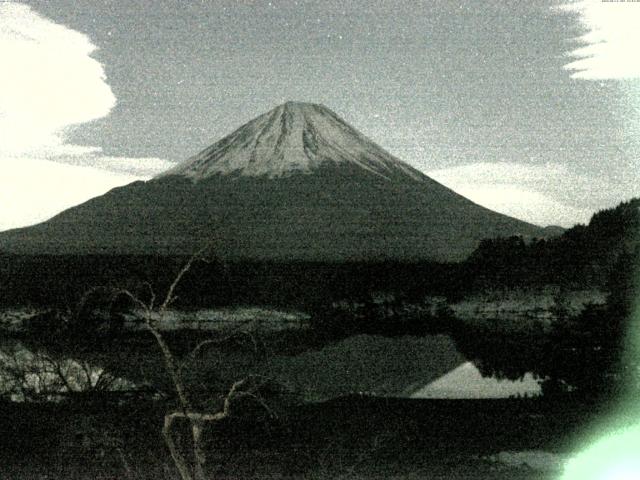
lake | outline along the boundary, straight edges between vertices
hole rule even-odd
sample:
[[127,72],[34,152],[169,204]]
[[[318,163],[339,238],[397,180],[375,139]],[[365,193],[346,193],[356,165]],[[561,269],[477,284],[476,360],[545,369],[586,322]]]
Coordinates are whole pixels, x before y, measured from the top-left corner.
[[[272,378],[309,401],[322,401],[351,394],[422,399],[502,398],[540,395],[540,385],[529,372],[520,380],[508,380],[482,376],[478,368],[458,351],[452,339],[444,334],[419,337],[408,336],[393,338],[374,335],[359,335],[328,344],[322,348],[308,351],[295,355],[273,355],[251,372]],[[66,358],[41,350],[34,351],[16,340],[4,340],[0,345],[0,391],[14,400],[23,400],[30,395],[41,395],[56,398],[58,393],[70,391],[108,389],[132,389],[142,383],[138,372],[129,376],[121,369],[116,373],[110,372],[105,363],[97,364],[86,358]],[[126,346],[116,352],[121,358],[127,355]],[[206,354],[198,366],[207,365]],[[139,364],[131,351],[132,364]],[[143,352],[135,352],[138,358],[145,356]],[[151,354],[153,363],[160,357]],[[216,358],[216,362],[224,362],[224,358]],[[211,356],[220,354],[209,352]]]

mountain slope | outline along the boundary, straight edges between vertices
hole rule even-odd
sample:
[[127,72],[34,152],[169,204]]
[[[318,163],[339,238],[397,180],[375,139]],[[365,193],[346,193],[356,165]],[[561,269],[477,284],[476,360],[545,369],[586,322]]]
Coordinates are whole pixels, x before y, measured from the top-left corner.
[[287,103],[251,121],[220,141],[155,179],[121,187],[64,212],[43,224],[0,234],[0,251],[26,253],[132,253],[187,254],[212,241],[220,255],[235,259],[343,261],[348,260],[399,259],[459,260],[465,258],[483,238],[515,235],[544,236],[544,229],[491,211],[473,203],[397,159],[367,139],[326,108],[318,105]]

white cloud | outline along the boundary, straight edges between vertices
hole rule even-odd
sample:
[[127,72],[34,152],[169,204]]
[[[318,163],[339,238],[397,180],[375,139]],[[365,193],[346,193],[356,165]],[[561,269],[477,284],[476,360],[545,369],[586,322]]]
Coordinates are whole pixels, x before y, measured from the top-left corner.
[[640,78],[640,63],[638,59],[638,45],[640,45],[640,2],[620,1],[586,0],[568,4],[561,7],[562,10],[577,12],[588,32],[578,39],[585,45],[573,50],[570,54],[575,60],[567,64],[564,68],[573,72],[571,77],[581,79],[617,79]]
[[427,175],[476,203],[492,210],[542,226],[551,225],[572,226],[577,223],[587,223],[593,213],[592,209],[569,205],[556,198],[547,191],[549,186],[561,190],[581,182],[564,167],[557,165],[535,166],[504,162],[482,163],[442,169],[427,172]]
[[90,56],[96,48],[85,35],[50,21],[33,12],[28,6],[12,2],[1,2],[0,7],[0,63],[3,73],[0,77],[0,130],[3,134],[0,153],[32,152],[58,148],[64,142],[63,131],[68,126],[93,120],[107,115],[115,105],[116,99],[106,81],[102,65]]
[[0,230],[32,224],[46,219],[67,208],[101,194],[114,187],[142,178],[146,179],[171,166],[170,162],[154,158],[131,159],[105,156],[99,147],[76,145],[67,142],[65,132],[77,125],[107,116],[116,104],[116,99],[107,82],[103,66],[90,55],[97,49],[86,35],[55,23],[35,13],[29,6],[15,2],[0,1],[0,122]]
[[140,179],[148,179],[169,169],[175,166],[175,163],[170,161],[153,157],[132,158],[122,157],[105,156],[99,151],[82,155],[77,155],[61,156],[58,161],[71,165],[99,168],[116,174],[133,175]]
[[132,182],[137,177],[101,171],[95,168],[72,166],[49,161],[20,158],[5,159],[2,163],[2,174],[0,178],[0,231],[41,222],[69,207],[83,202],[93,197],[104,193],[112,188]]

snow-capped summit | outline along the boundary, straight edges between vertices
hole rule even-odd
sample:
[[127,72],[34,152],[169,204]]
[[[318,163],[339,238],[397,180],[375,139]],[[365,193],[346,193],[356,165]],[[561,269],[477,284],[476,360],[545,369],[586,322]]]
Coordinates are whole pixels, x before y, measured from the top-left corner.
[[381,177],[390,179],[402,174],[420,182],[424,175],[384,150],[349,125],[331,110],[322,105],[297,102],[286,102],[242,126],[226,137],[160,176],[183,175],[196,181],[218,174],[238,174],[244,176],[265,176],[269,178],[285,177],[298,173],[310,173],[321,167],[348,165],[355,166]]

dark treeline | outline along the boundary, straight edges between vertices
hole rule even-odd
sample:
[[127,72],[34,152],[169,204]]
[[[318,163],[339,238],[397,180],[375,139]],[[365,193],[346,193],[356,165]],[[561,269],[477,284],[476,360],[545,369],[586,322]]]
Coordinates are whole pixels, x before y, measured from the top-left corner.
[[[195,263],[179,285],[177,307],[186,308],[244,305],[262,305],[297,308],[308,308],[322,302],[346,298],[365,298],[376,292],[401,294],[405,298],[418,298],[430,295],[453,297],[467,290],[468,281],[460,264],[377,262],[366,263],[254,262],[223,262],[213,259]],[[0,301],[3,306],[16,306],[73,307],[89,288],[100,286],[127,289],[145,296],[147,282],[161,296],[189,257],[183,256],[122,256],[100,255],[66,256],[26,256],[0,255]]]
[[548,239],[536,239],[526,242],[520,237],[501,238],[484,240],[466,262],[469,274],[473,277],[476,288],[495,285],[544,285],[553,284],[571,287],[604,287],[620,266],[620,261],[625,261],[636,254],[640,243],[640,199],[633,199],[614,208],[603,210],[594,214],[588,225],[577,225],[567,230],[560,236]]
[[[197,262],[181,284],[178,305],[182,307],[222,306],[254,304],[284,307],[303,308],[324,301],[366,298],[377,292],[396,294],[408,299],[418,299],[425,296],[444,296],[451,300],[489,288],[559,285],[571,288],[597,288],[608,291],[608,283],[622,263],[637,255],[640,229],[640,199],[635,199],[613,208],[596,213],[588,225],[577,225],[555,238],[526,240],[519,237],[484,240],[465,262],[454,264],[419,262],[374,261],[352,263],[221,261]],[[162,293],[188,258],[184,256],[159,256],[67,255],[19,256],[0,253],[0,305],[73,306],[87,288],[98,286],[138,289],[146,282]]]

